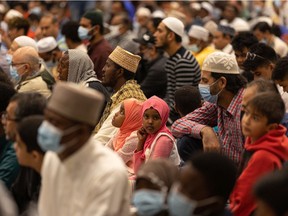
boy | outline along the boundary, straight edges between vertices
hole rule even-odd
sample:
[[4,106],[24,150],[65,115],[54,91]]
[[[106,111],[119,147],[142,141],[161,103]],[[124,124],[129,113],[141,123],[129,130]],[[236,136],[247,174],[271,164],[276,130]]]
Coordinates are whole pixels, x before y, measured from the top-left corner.
[[264,175],[276,169],[280,169],[284,161],[288,160],[288,140],[285,134],[286,132],[286,128],[280,124],[285,112],[285,105],[280,95],[273,92],[265,92],[257,95],[247,103],[241,123],[243,134],[246,138],[243,157],[240,166],[240,172],[242,172],[237,180],[235,187],[230,197],[231,210],[235,216],[244,216],[252,214],[256,207],[256,205],[252,195],[252,189],[257,180]]
[[[180,117],[182,117],[193,111],[198,108],[201,107],[202,102],[201,101],[201,96],[199,91],[196,87],[190,86],[184,86],[175,91],[175,110],[179,113]],[[200,150],[202,151],[203,149],[202,140],[191,137],[187,135],[185,135],[177,140],[177,144],[178,152],[182,160],[185,162],[190,158],[192,154]]]

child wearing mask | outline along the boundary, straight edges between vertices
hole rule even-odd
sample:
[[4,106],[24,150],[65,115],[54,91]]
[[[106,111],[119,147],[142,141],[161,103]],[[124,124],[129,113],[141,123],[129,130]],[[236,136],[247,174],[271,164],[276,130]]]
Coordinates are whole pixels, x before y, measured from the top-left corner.
[[168,158],[173,161],[175,165],[180,165],[180,158],[177,149],[174,137],[172,135],[170,130],[166,126],[167,121],[169,116],[169,107],[165,101],[156,96],[153,96],[147,100],[143,104],[142,111],[143,121],[142,119],[143,126],[138,130],[137,134],[138,138],[138,142],[137,147],[134,153],[133,159],[134,163],[134,172],[136,173],[141,165],[152,159],[159,158]]
[[252,189],[255,183],[264,175],[275,170],[281,168],[283,163],[288,159],[288,140],[285,134],[286,132],[286,128],[280,124],[285,112],[285,105],[280,95],[273,92],[265,92],[257,95],[247,103],[247,105],[244,110],[244,115],[241,122],[243,134],[246,138],[243,157],[240,166],[240,172],[243,171],[238,178],[236,184],[230,197],[230,205],[233,215],[238,216],[247,216],[252,214],[256,208],[255,201],[252,194]]

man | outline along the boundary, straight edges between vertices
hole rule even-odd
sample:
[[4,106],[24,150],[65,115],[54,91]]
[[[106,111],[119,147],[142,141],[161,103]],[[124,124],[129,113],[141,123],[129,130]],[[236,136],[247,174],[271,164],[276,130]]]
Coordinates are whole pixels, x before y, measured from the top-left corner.
[[174,105],[174,95],[176,90],[182,86],[187,85],[198,86],[200,79],[200,70],[199,65],[193,55],[181,45],[182,39],[184,35],[184,25],[179,19],[172,17],[167,17],[158,25],[157,30],[154,34],[156,40],[155,44],[157,48],[162,48],[168,53],[169,57],[166,63],[165,67],[165,71],[167,74],[167,88],[166,95],[165,99],[171,111],[170,116],[171,121],[170,122],[175,120],[180,116],[175,112]]
[[87,48],[82,42],[78,35],[78,33],[79,23],[75,21],[67,21],[63,26],[61,32],[62,34],[65,38],[66,43],[69,49],[75,49],[80,50],[87,53]]
[[280,57],[284,57],[287,56],[288,52],[288,48],[286,43],[272,33],[272,27],[266,22],[258,22],[253,28],[253,33],[257,38],[259,42],[262,42],[272,47],[275,51]]
[[41,72],[39,72],[40,68],[40,59],[38,54],[34,48],[26,46],[26,47],[19,48],[13,55],[11,65],[13,70],[15,74],[18,74],[18,79],[19,81],[16,87],[19,93],[20,92],[38,92],[48,98],[51,94],[51,92],[47,84],[44,79],[46,79],[45,78],[41,76]]
[[288,93],[288,57],[285,57],[278,60],[272,73],[272,79],[279,85],[283,88],[284,92]]
[[229,54],[234,54],[233,47],[232,48],[231,42],[235,34],[235,30],[232,28],[228,26],[226,26],[218,25],[217,31],[214,32],[213,39],[213,43],[216,49]]
[[189,39],[189,46],[188,50],[191,50],[198,63],[201,69],[203,62],[208,55],[215,51],[215,50],[211,45],[210,47],[209,36],[209,31],[206,29],[200,26],[194,25],[192,25],[188,33]]
[[128,15],[124,14],[117,14],[112,18],[111,23],[110,30],[111,28],[111,33],[106,36],[105,36],[113,48],[116,48],[116,46],[119,46],[128,51],[132,53],[136,53],[138,49],[138,44],[131,40],[136,37],[135,36],[133,32],[131,30],[132,26],[131,21]]
[[139,38],[133,40],[140,44],[140,50],[144,61],[142,64],[141,70],[138,70],[136,74],[137,78],[137,81],[140,85],[142,90],[147,98],[151,97],[151,96],[155,95],[161,98],[164,98],[166,93],[167,77],[165,70],[165,64],[167,59],[164,55],[163,49],[155,47],[155,38],[150,32],[146,32],[144,35]]
[[[7,139],[11,142],[15,142],[16,136],[16,129],[19,122],[23,119],[28,116],[35,115],[43,115],[46,105],[47,101],[45,97],[38,93],[18,93],[11,98],[7,107],[5,115],[2,118],[2,123],[4,127]],[[37,202],[39,193],[40,183],[40,175],[30,168],[20,167],[20,173],[17,172],[17,177],[12,186],[11,187],[11,191],[16,203],[18,207],[19,215],[26,211],[31,201]]]
[[243,64],[246,59],[247,54],[252,46],[258,42],[257,38],[251,33],[249,32],[242,32],[240,33],[234,37],[231,43],[232,46],[235,54],[236,59],[240,72],[247,80],[249,82],[253,80],[253,74],[249,71],[245,70]]
[[[129,214],[129,193],[127,171],[121,158],[111,151],[91,139],[91,134],[99,118],[104,103],[104,99],[102,95],[96,91],[74,83],[63,83],[61,82],[56,84],[51,98],[48,103],[45,113],[45,120],[40,127],[38,131],[38,142],[42,149],[49,150],[45,155],[41,171],[42,181],[39,204],[39,216],[46,216],[81,215],[84,216],[96,215],[125,216]],[[81,108],[74,105],[81,104]]]
[[12,84],[6,83],[4,82],[0,82],[0,92],[1,90],[0,99],[0,111],[1,115],[0,132],[0,146],[1,144],[0,153],[0,181],[1,181],[5,184],[8,189],[10,189],[11,184],[14,182],[17,176],[19,169],[19,167],[15,151],[13,148],[13,143],[5,134],[6,127],[5,124],[8,121],[13,124],[15,120],[14,116],[8,115],[6,111],[7,110],[7,106],[11,97],[16,93],[14,89]]
[[62,53],[58,47],[57,43],[54,37],[51,36],[40,39],[37,43],[38,51],[39,56],[44,60],[46,69],[53,75],[54,79],[57,77],[57,64],[60,59],[62,55]]
[[103,16],[102,12],[98,10],[94,11],[91,11],[84,14],[81,19],[80,22],[78,30],[78,34],[79,38],[83,41],[87,40],[89,41],[88,50],[88,54],[91,60],[93,61],[94,65],[94,71],[96,72],[98,80],[102,80],[102,70],[109,55],[112,51],[112,49],[110,45],[106,39],[104,39],[103,35],[104,33]]
[[116,112],[120,111],[120,106],[122,102],[126,99],[130,98],[134,98],[142,101],[147,100],[143,92],[140,87],[134,79],[135,74],[137,70],[139,62],[141,57],[133,54],[125,50],[118,46],[109,56],[103,69],[103,78],[102,85],[113,88],[113,94],[110,101],[106,105],[103,115],[100,120],[95,130],[96,134],[93,138],[104,145],[115,135],[118,129],[112,125],[112,120]]
[[[181,137],[188,134],[195,138],[202,139],[204,151],[221,151],[221,153],[227,156],[236,163],[240,162],[244,144],[244,138],[241,131],[240,117],[241,111],[241,106],[243,91],[246,81],[239,73],[237,62],[234,56],[221,52],[214,52],[207,57],[203,63],[201,75],[201,84],[204,84],[209,90],[211,95],[218,95],[217,104],[206,102],[204,102],[203,106],[174,122],[172,126],[172,132],[174,136]],[[212,128],[218,125],[218,138]]]
[[39,26],[41,30],[42,37],[45,37],[52,36],[56,39],[58,46],[60,50],[64,51],[68,49],[64,39],[59,29],[59,24],[57,18],[51,14],[47,14],[43,15],[40,21]]

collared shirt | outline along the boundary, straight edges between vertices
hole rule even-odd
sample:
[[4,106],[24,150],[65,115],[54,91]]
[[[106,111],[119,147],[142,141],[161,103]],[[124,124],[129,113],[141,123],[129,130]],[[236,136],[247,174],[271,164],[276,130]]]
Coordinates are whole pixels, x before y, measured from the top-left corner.
[[137,99],[141,101],[147,100],[143,92],[140,88],[140,87],[135,80],[129,80],[113,95],[112,95],[111,99],[106,105],[105,109],[101,118],[97,126],[96,127],[95,132],[97,133],[100,128],[105,121],[113,110],[122,102],[126,99],[133,98]]
[[234,97],[231,102],[227,109],[224,108],[212,103],[206,102],[198,109],[180,119],[176,120],[172,126],[172,131],[173,135],[177,137],[181,137],[184,135],[190,135],[196,138],[201,139],[200,131],[207,125],[211,127],[218,126],[218,135],[221,147],[222,153],[227,156],[235,162],[239,163],[243,151],[244,145],[244,138],[241,131],[241,106],[243,94],[244,89],[240,89]]
[[62,162],[55,152],[46,152],[41,170],[42,182],[39,204],[39,216],[84,216],[125,216],[129,214],[129,189],[127,172],[124,164],[121,158],[115,153],[103,146],[90,139],[79,150]]

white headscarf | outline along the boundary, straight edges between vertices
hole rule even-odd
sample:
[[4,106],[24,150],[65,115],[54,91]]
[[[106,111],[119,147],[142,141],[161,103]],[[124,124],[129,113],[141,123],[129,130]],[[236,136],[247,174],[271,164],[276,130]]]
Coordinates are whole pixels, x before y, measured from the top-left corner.
[[96,73],[94,70],[94,65],[88,54],[80,50],[73,49],[69,49],[68,51],[69,61],[69,66],[67,82],[68,81],[76,83],[84,82],[85,83],[89,81],[99,81],[97,78]]

